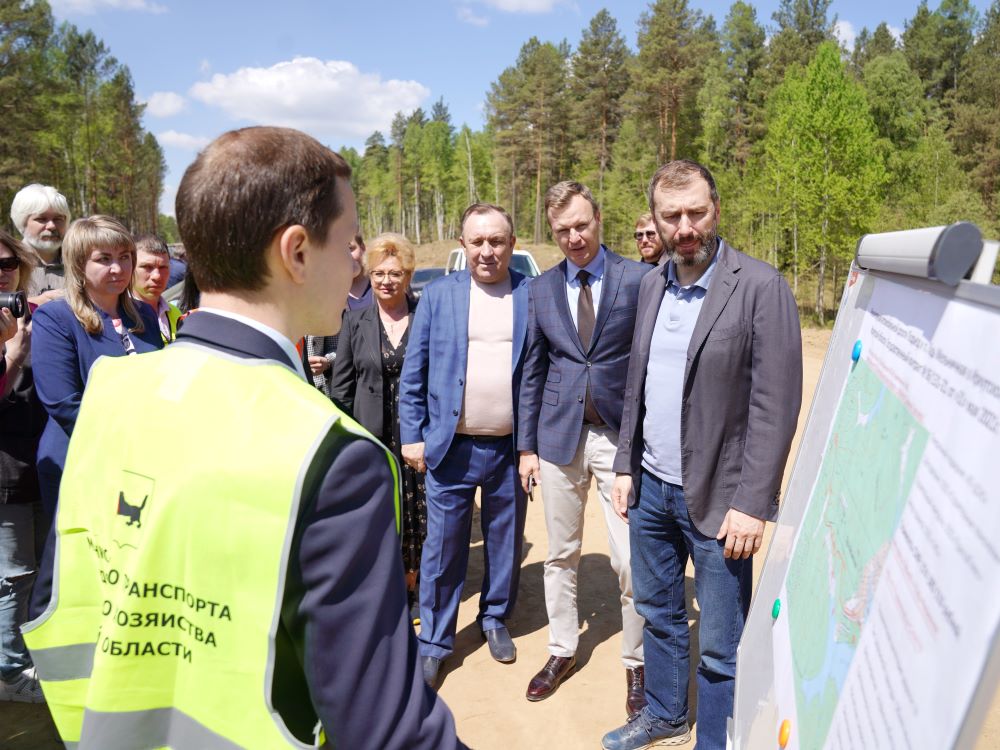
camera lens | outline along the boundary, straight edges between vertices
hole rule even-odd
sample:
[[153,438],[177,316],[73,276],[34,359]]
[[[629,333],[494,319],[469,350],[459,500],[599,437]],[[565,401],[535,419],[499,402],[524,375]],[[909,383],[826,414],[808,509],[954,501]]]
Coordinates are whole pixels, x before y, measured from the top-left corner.
[[26,294],[22,291],[7,293],[0,293],[0,308],[5,308],[10,309],[15,318],[19,318],[23,317],[27,308]]

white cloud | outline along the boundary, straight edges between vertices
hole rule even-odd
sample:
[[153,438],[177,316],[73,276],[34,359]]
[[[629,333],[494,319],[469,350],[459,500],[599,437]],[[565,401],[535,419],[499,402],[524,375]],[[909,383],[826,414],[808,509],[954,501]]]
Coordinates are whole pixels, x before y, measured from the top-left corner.
[[150,0],[51,0],[50,4],[55,14],[60,15],[78,14],[89,15],[105,10],[113,10],[136,11],[158,14],[168,12],[166,7]]
[[242,68],[231,74],[216,74],[208,81],[195,84],[189,92],[193,98],[221,109],[234,119],[255,123],[293,127],[330,138],[349,139],[367,137],[373,130],[387,130],[396,111],[412,111],[430,96],[430,90],[417,81],[384,80],[376,73],[363,73],[351,63],[344,61],[324,61],[310,57],[301,57],[266,68]]
[[488,25],[489,21],[487,17],[476,15],[468,6],[459,6],[457,9],[457,17],[463,22],[475,26],[484,27]]
[[146,112],[155,117],[169,117],[180,113],[186,107],[186,102],[183,97],[173,92],[155,92],[150,96],[146,102]]
[[550,11],[563,0],[481,0],[481,2],[498,10],[515,13],[546,13]]
[[889,31],[895,40],[900,43],[902,42],[902,30],[898,27],[890,25],[887,25]]
[[159,213],[171,216],[175,216],[175,203],[177,190],[177,186],[172,184],[164,184],[159,203]]
[[183,133],[173,130],[169,130],[155,134],[156,138],[161,144],[172,147],[187,150],[195,151],[199,150],[208,144],[212,140],[206,137]]
[[206,75],[212,71],[212,65],[208,59],[202,59],[199,65],[199,69],[201,73]]
[[852,50],[856,36],[856,32],[852,24],[848,21],[842,20],[838,20],[835,25],[834,34],[844,48],[848,50]]

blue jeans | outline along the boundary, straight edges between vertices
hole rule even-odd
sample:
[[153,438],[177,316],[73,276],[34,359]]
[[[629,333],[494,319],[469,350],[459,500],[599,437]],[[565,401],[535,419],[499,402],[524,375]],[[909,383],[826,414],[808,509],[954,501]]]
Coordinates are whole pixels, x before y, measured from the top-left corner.
[[687,721],[690,650],[689,626],[685,598],[685,569],[689,556],[694,563],[696,596],[701,610],[699,629],[700,658],[697,671],[697,748],[725,750],[726,742],[726,720],[733,712],[736,651],[750,604],[752,580],[752,559],[726,560],[723,554],[723,542],[701,534],[691,522],[681,486],[666,483],[643,469],[636,507],[629,510],[632,576],[636,610],[644,617],[645,689],[650,711],[658,718],[677,724]]
[[0,679],[11,680],[33,664],[20,632],[20,627],[28,618],[28,603],[32,586],[38,567],[38,553],[41,549],[48,523],[43,518],[40,503],[0,504]]

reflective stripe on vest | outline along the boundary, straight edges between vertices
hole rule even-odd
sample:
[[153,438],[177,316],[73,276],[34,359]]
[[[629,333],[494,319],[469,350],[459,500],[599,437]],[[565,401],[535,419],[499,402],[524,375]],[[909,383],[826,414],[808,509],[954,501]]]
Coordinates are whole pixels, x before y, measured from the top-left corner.
[[[275,650],[289,557],[308,469],[328,437],[376,439],[289,368],[270,361],[242,360],[181,341],[159,352],[127,358],[102,358],[93,368],[67,457],[57,515],[56,572],[49,610],[24,629],[51,712],[64,741],[88,748],[153,747],[315,747],[314,741],[294,738],[271,703]],[[145,423],[183,436],[165,462],[161,451],[137,439],[128,439],[121,425],[135,425],[136,405]],[[395,480],[395,523],[400,523],[398,466],[382,446]]]

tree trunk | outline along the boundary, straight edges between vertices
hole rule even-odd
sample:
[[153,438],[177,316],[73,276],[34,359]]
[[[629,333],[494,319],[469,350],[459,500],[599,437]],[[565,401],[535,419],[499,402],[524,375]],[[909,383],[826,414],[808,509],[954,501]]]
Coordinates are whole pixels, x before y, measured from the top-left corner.
[[417,244],[421,244],[421,225],[420,202],[420,193],[419,178],[414,175],[414,233]]
[[469,202],[470,204],[478,201],[475,182],[471,146],[468,132],[466,129],[465,136],[465,140],[467,160],[467,174]]
[[444,239],[444,205],[443,194],[440,188],[435,188],[434,193],[435,212],[436,218],[437,238],[439,242]]
[[542,156],[543,146],[540,134],[536,143],[536,164],[535,187],[535,204],[534,227],[533,241],[535,245],[541,244],[541,230],[542,210],[541,191],[542,169]]
[[598,204],[603,205],[604,199],[603,192],[604,176],[608,160],[607,147],[608,123],[608,113],[606,108],[602,112],[600,132],[600,142],[598,186]]

